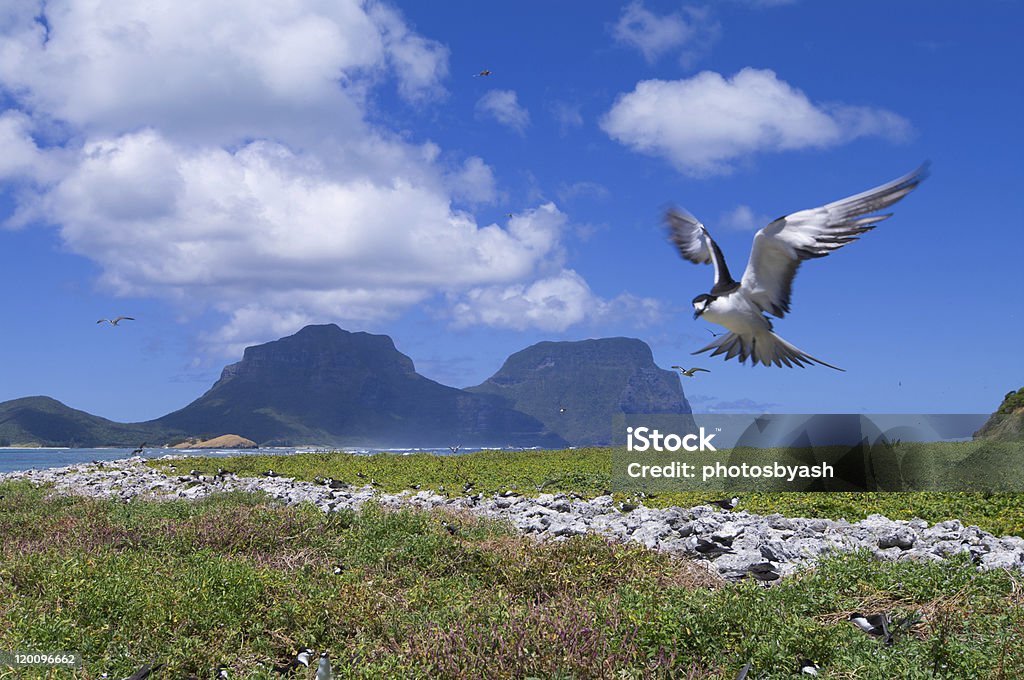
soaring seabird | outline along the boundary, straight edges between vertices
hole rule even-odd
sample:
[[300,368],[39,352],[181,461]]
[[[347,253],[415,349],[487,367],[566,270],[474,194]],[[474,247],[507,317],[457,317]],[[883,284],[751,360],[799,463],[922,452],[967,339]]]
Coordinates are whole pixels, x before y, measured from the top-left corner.
[[453,454],[457,454],[458,452],[461,448],[461,444],[453,446],[451,445],[448,447]]
[[139,455],[143,453],[148,443],[144,442],[139,446],[132,451],[132,455]]
[[796,212],[773,221],[755,235],[748,265],[740,281],[732,278],[721,250],[702,223],[685,211],[673,209],[665,214],[671,239],[684,259],[700,264],[713,263],[715,274],[714,285],[710,291],[693,298],[694,316],[725,327],[729,332],[693,354],[713,350],[711,357],[725,353],[726,361],[737,356],[741,364],[750,358],[753,364],[799,367],[816,363],[838,370],[843,370],[810,356],[773,333],[773,326],[766,313],[782,319],[789,310],[793,280],[803,260],[823,257],[855,240],[892,214],[865,216],[888,208],[917,187],[927,174],[926,164],[907,175],[873,189],[819,207]]
[[485,70],[487,69],[481,71],[476,74],[474,74],[474,77],[486,77],[491,75],[493,73],[489,70]]
[[686,369],[677,365],[675,365],[670,368],[679,370],[682,375],[689,377],[694,377],[695,372],[711,372],[707,369],[695,367],[690,369]]
[[105,322],[115,327],[123,320],[136,320],[132,317],[123,316],[119,316],[113,319],[101,319],[96,322],[97,324],[101,324]]

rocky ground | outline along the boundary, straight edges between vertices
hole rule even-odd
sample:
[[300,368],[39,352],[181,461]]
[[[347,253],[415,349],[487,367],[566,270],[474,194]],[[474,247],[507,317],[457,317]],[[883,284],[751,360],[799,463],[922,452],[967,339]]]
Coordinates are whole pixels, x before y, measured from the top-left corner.
[[656,509],[640,506],[624,509],[608,495],[586,500],[570,495],[544,494],[532,499],[508,493],[490,497],[464,495],[451,497],[425,490],[386,494],[371,486],[338,488],[281,477],[240,478],[230,474],[218,478],[190,473],[187,458],[168,456],[178,468],[169,475],[146,465],[143,458],[51,469],[0,474],[0,481],[22,479],[38,484],[52,483],[59,492],[97,497],[131,499],[136,497],[197,499],[222,491],[263,492],[288,504],[311,502],[326,512],[358,508],[371,499],[384,507],[440,508],[505,520],[540,540],[558,540],[589,532],[700,560],[713,571],[730,580],[745,577],[751,565],[770,561],[783,577],[830,553],[867,549],[883,560],[939,560],[958,553],[968,553],[979,569],[1024,569],[1024,537],[997,537],[954,519],[931,525],[922,520],[896,521],[877,514],[853,523],[842,520],[791,518],[778,515],[759,516],[742,511],[722,511],[710,506]]

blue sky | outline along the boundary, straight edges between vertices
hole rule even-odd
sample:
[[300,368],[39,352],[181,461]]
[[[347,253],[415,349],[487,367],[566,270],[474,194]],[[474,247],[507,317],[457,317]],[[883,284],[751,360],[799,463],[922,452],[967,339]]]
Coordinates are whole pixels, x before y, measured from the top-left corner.
[[[1024,383],[1019,347],[1024,331],[1020,298],[1024,170],[1020,128],[1024,106],[1017,70],[1024,8],[1019,3],[763,1],[594,3],[590,2],[274,3],[243,13],[220,3],[47,1],[6,3],[0,14],[0,269],[6,322],[0,337],[0,401],[40,393],[116,421],[144,420],[181,407],[204,392],[245,346],[287,335],[312,322],[389,334],[423,374],[450,385],[475,385],[497,370],[507,355],[540,340],[626,335],[648,341],[659,365],[700,365],[713,371],[683,383],[696,411],[927,413],[992,411],[1005,392]],[[712,270],[682,261],[666,241],[660,218],[666,205],[682,205],[708,225],[738,276],[745,265],[754,232],[772,218],[857,193],[906,173],[927,159],[932,176],[894,209],[896,215],[856,244],[800,268],[790,314],[774,327],[785,340],[847,371],[765,368],[688,355],[711,339],[705,323],[692,320],[691,298],[710,289]],[[137,318],[117,329],[95,325],[97,319],[123,314]]]

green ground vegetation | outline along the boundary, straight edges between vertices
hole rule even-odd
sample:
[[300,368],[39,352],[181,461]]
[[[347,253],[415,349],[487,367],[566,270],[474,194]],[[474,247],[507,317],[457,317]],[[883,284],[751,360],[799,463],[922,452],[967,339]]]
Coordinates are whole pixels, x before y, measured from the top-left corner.
[[[154,678],[210,678],[218,665],[227,664],[232,678],[272,678],[271,664],[305,645],[331,653],[337,678],[732,678],[749,659],[758,678],[793,678],[801,656],[816,660],[826,678],[1024,678],[1024,580],[1018,572],[976,573],[969,561],[881,563],[862,553],[833,558],[767,589],[752,582],[723,584],[697,564],[634,546],[610,543],[594,535],[540,544],[499,522],[437,512],[364,510],[325,514],[311,506],[284,507],[260,495],[218,494],[201,501],[120,501],[61,496],[25,483],[0,484],[0,650],[76,650],[87,661],[81,671],[0,670],[0,678],[120,678],[152,658],[166,665]],[[361,470],[393,489],[414,480],[456,486],[468,474],[485,490],[508,484],[484,474],[500,454],[487,454],[474,458],[296,457],[290,462],[246,457],[212,462],[255,471],[271,463],[283,473],[346,474]],[[596,462],[598,452],[555,453],[547,464],[536,462],[513,482],[524,488],[561,476],[550,488],[567,489],[579,482],[590,494],[600,490],[599,469],[568,479],[569,455]],[[851,611],[920,614],[923,619],[886,647],[844,621]],[[798,512],[871,512],[849,498],[830,502],[794,499],[790,508]],[[756,509],[781,509],[775,499],[750,499]]]
[[[212,475],[221,466],[241,476],[259,476],[271,468],[280,475],[310,481],[317,477],[329,477],[361,486],[372,480],[385,492],[397,493],[418,484],[423,490],[443,491],[448,496],[462,495],[465,483],[473,482],[472,493],[484,492],[484,496],[511,489],[533,497],[541,493],[575,492],[587,498],[612,492],[612,448],[587,448],[557,451],[485,451],[455,456],[441,456],[430,454],[397,455],[381,454],[368,456],[339,453],[313,453],[282,456],[248,455],[230,458],[198,457],[177,463],[155,460],[149,464],[170,471],[171,464],[179,474],[194,469]],[[998,535],[1024,535],[1024,494],[967,492],[959,493],[927,492],[899,493],[812,493],[743,493],[740,509],[759,514],[780,513],[789,516],[860,520],[875,512],[893,519],[921,518],[932,523],[955,518]],[[709,500],[706,492],[662,493],[641,500],[650,507],[693,506]],[[983,444],[967,443],[928,445],[932,451],[963,458]],[[627,494],[615,494],[619,500],[627,500]]]

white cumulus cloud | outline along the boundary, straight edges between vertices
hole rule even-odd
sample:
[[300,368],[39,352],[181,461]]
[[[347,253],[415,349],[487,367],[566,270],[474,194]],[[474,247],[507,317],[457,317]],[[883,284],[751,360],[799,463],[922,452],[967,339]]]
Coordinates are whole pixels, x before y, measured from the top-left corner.
[[596,322],[608,318],[627,319],[640,326],[655,322],[661,318],[661,308],[655,300],[624,294],[608,301],[594,294],[584,279],[572,269],[563,269],[557,273],[529,284],[479,287],[467,291],[451,309],[456,327],[478,324],[521,330],[531,327],[559,332],[579,323]]
[[681,11],[665,15],[658,15],[645,8],[640,0],[636,0],[625,7],[619,19],[612,28],[612,33],[617,42],[637,49],[648,63],[653,63],[666,54],[675,51],[680,53],[679,59],[684,66],[688,66],[696,57],[706,52],[719,35],[720,27],[706,8],[684,7]]
[[523,135],[530,121],[530,116],[528,111],[518,103],[517,94],[511,90],[490,90],[479,99],[476,105],[478,115],[489,117]]
[[[356,321],[389,318],[433,298],[456,302],[476,291],[513,287],[541,290],[564,265],[563,237],[568,217],[550,202],[522,210],[504,226],[478,222],[474,215],[454,206],[492,202],[499,196],[493,171],[482,158],[470,156],[455,168],[440,159],[452,157],[428,140],[416,142],[373,121],[368,99],[376,89],[389,88],[418,105],[443,96],[449,49],[411,29],[398,11],[381,2],[295,0],[238,7],[195,0],[128,3],[105,0],[49,0],[44,3],[17,3],[0,11],[0,88],[8,95],[9,109],[0,113],[0,182],[17,190],[18,210],[7,225],[55,224],[67,248],[99,264],[101,284],[121,295],[155,295],[178,301],[186,317],[219,310],[225,322],[204,339],[226,351],[291,332],[311,321]],[[528,113],[499,91],[488,112],[519,130],[528,123]],[[583,299],[558,284],[565,298],[600,306],[608,303],[595,296]],[[526,325],[548,324],[543,314],[534,314]]]
[[754,230],[759,229],[769,224],[772,220],[766,216],[757,214],[750,206],[742,204],[724,214],[721,218],[720,223],[727,228],[737,230]]
[[708,70],[688,79],[640,81],[633,91],[620,95],[600,123],[603,130],[614,139],[636,151],[665,158],[684,174],[697,177],[729,173],[739,160],[757,153],[836,146],[860,137],[876,136],[897,140],[905,138],[911,131],[910,123],[897,114],[883,109],[832,103],[814,103],[803,92],[778,78],[774,71],[746,68],[729,78]]

